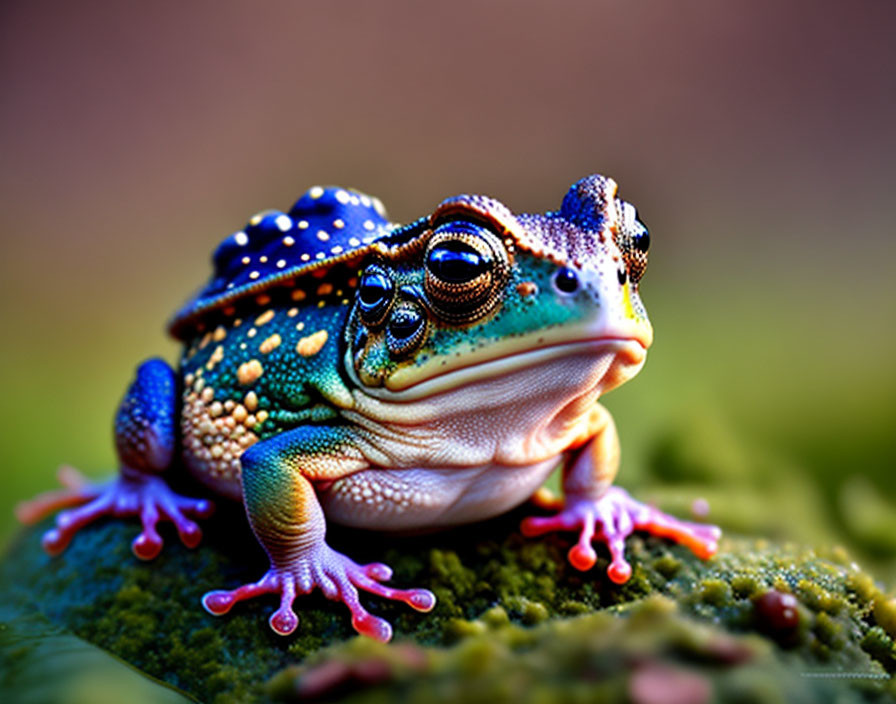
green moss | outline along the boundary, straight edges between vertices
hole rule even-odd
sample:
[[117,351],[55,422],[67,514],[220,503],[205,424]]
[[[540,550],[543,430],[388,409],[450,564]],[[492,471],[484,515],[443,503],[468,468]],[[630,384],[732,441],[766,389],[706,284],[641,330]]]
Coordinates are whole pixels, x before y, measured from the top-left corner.
[[[280,639],[266,625],[275,600],[263,599],[238,605],[228,616],[216,618],[204,612],[198,602],[203,592],[255,579],[266,569],[266,558],[254,541],[239,511],[224,511],[207,526],[204,546],[192,552],[175,543],[171,534],[162,556],[151,563],[138,562],[128,552],[135,525],[111,521],[86,528],[62,557],[52,560],[39,551],[39,530],[25,531],[0,567],[0,596],[105,649],[203,701],[222,702],[295,697],[323,687],[329,700],[386,701],[404,697],[408,701],[585,701],[601,693],[612,700],[624,697],[645,663],[706,680],[719,697],[730,694],[736,701],[756,701],[759,696],[789,700],[796,691],[811,700],[817,684],[798,673],[820,667],[881,675],[894,670],[892,600],[839,549],[823,555],[795,545],[727,537],[714,559],[702,562],[685,549],[658,539],[634,536],[626,543],[634,574],[628,584],[617,586],[607,578],[608,554],[600,548],[597,567],[583,574],[565,559],[573,536],[556,534],[528,541],[517,530],[523,511],[471,528],[411,538],[388,538],[332,529],[330,543],[360,561],[385,561],[395,569],[392,585],[430,587],[440,599],[432,614],[420,614],[401,604],[363,595],[367,608],[394,623],[396,640],[387,647],[354,635],[346,608],[315,594],[296,601],[301,623],[295,636]],[[769,629],[757,609],[757,600],[772,588],[798,599],[798,624],[787,631]],[[860,701],[867,691],[880,696],[889,684],[877,678],[836,683],[845,701]],[[16,663],[16,648],[10,647],[4,657]]]
[[731,603],[731,588],[727,581],[717,578],[711,578],[702,581],[700,589],[700,597],[703,602],[717,607],[721,607]]

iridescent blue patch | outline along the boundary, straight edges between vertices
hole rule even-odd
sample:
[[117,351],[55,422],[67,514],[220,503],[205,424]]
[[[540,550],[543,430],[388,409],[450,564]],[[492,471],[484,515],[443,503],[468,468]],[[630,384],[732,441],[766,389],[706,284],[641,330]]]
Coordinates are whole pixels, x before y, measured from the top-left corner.
[[[597,175],[591,175],[580,180],[571,186],[563,201],[559,215],[585,231],[598,232],[603,229],[607,208],[607,199],[613,197],[615,193],[615,183],[605,177]],[[555,212],[548,215],[556,215]]]
[[375,198],[350,189],[313,187],[297,200],[289,212],[265,211],[254,216],[243,230],[236,232],[221,243],[213,255],[214,272],[208,284],[173,317],[168,329],[175,337],[186,337],[189,325],[206,313],[249,294],[254,294],[312,270],[363,256],[373,241],[389,233],[390,227],[381,203]]

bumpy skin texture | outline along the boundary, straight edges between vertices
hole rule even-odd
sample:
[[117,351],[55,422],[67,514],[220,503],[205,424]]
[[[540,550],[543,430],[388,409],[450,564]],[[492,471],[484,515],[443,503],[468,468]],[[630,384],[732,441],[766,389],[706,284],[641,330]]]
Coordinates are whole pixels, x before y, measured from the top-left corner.
[[44,541],[49,552],[61,552],[81,526],[102,515],[139,515],[144,528],[132,547],[139,558],[153,558],[162,547],[155,523],[171,519],[185,544],[195,546],[202,535],[193,519],[209,515],[210,502],[178,496],[164,481],[164,474],[184,467],[216,493],[243,502],[254,533],[270,557],[270,570],[255,583],[207,593],[202,603],[211,614],[224,614],[240,601],[270,592],[281,597],[269,625],[285,635],[299,626],[293,599],[316,588],[349,607],[356,630],[384,642],[391,638],[391,625],[362,608],[359,589],[427,611],[436,604],[429,590],[385,587],[392,571],[384,564],[360,565],[326,545],[326,520],[377,531],[426,529],[480,520],[506,511],[533,495],[557,464],[564,464],[564,497],[555,516],[526,519],[521,529],[528,536],[558,530],[580,533],[568,556],[573,566],[586,571],[597,562],[592,540],[604,541],[612,555],[608,575],[621,584],[631,576],[623,541],[635,529],[682,541],[703,558],[715,553],[719,532],[715,527],[683,522],[638,502],[611,484],[619,465],[616,429],[598,397],[635,375],[642,365],[653,334],[637,290],[646,265],[650,236],[631,205],[617,198],[613,180],[592,175],[573,185],[555,213],[515,215],[493,198],[463,195],[445,201],[429,216],[404,227],[389,226],[379,201],[352,191],[314,187],[287,213],[260,213],[216,250],[212,280],[172,321],[171,332],[186,342],[178,374],[158,359],[143,363],[115,418],[121,476],[107,485],[91,486],[69,468],[60,475],[68,489],[43,495],[19,508],[22,520],[33,520],[59,507],[78,506],[62,513]]

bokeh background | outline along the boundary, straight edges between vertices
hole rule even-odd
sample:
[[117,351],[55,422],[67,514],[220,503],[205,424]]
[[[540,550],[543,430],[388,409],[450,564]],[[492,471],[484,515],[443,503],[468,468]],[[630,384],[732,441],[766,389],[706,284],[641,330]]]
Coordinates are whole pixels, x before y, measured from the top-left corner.
[[826,544],[842,543],[893,585],[896,550],[896,297],[893,170],[896,163],[896,6],[889,2],[651,1],[341,2],[31,2],[7,0],[0,6],[0,308],[3,336],[0,346],[0,540],[12,535],[14,502],[54,485],[55,468],[66,461],[97,477],[114,469],[110,418],[136,363],[150,354],[176,360],[177,348],[163,333],[166,319],[207,278],[212,247],[263,207],[285,208],[316,182],[356,187],[382,197],[395,221],[409,221],[458,192],[485,192],[524,212],[556,207],[569,184],[592,171],[612,175],[652,229],[653,249],[642,292],[655,327],[656,342],[641,376],[606,398],[623,436],[622,484],[684,511],[694,495],[709,498],[712,516],[730,530]]

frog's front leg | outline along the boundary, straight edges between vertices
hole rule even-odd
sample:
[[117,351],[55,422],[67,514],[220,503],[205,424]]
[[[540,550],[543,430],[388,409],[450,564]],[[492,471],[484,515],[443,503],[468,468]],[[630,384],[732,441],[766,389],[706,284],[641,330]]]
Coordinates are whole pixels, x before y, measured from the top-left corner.
[[211,591],[201,600],[207,611],[216,615],[225,614],[238,601],[269,593],[280,594],[280,605],[269,621],[271,628],[280,635],[288,635],[297,628],[299,620],[292,608],[295,597],[319,587],[327,598],[345,603],[352,615],[352,624],[358,632],[383,642],[390,640],[393,631],[389,623],[367,612],[359,601],[358,588],[389,599],[402,601],[420,611],[430,611],[435,603],[435,595],[424,589],[398,590],[379,584],[391,577],[392,569],[381,563],[360,565],[328,546],[325,541],[326,525],[313,483],[325,483],[367,467],[367,462],[352,444],[349,430],[339,427],[304,426],[254,445],[241,456],[243,493],[246,509],[253,531],[269,556],[271,567],[260,580],[229,591]]
[[161,476],[171,465],[176,445],[177,387],[175,372],[161,359],[150,359],[141,364],[119,407],[115,420],[115,440],[120,462],[120,475],[109,482],[91,483],[71,467],[60,468],[59,477],[65,489],[45,493],[16,507],[17,518],[31,524],[58,509],[73,507],[58,514],[55,527],[44,534],[43,541],[44,550],[53,555],[63,552],[80,528],[103,516],[140,516],[143,532],[132,542],[132,550],[140,559],[152,559],[160,552],[163,542],[157,530],[159,520],[173,521],[183,543],[193,548],[201,541],[201,529],[190,517],[206,518],[214,509],[210,501],[180,496],[171,490]]
[[623,489],[611,486],[619,465],[619,444],[615,426],[608,411],[596,404],[584,435],[591,438],[564,471],[564,506],[557,515],[550,517],[531,517],[524,520],[521,529],[525,536],[534,536],[553,531],[579,531],[579,539],[569,552],[569,560],[578,570],[588,570],[596,563],[596,555],[591,542],[596,538],[606,544],[611,554],[611,561],[607,571],[610,580],[622,584],[630,578],[631,568],[624,555],[624,541],[634,530],[643,530],[658,536],[670,538],[685,545],[701,558],[709,558],[716,552],[720,531],[717,527],[680,520],[634,499]]

